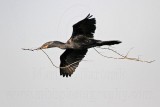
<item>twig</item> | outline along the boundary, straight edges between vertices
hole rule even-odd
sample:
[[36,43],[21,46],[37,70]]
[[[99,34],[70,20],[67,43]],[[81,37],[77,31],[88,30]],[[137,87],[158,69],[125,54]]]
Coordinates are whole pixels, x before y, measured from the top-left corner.
[[115,59],[120,59],[118,58],[106,56],[100,53],[97,49],[93,48],[97,53],[104,57]]
[[128,57],[128,55],[131,50],[132,49],[129,50],[125,56],[112,49],[108,48],[102,48],[98,47],[101,49],[106,49],[111,51],[115,53],[119,56],[121,56],[119,58],[113,57],[109,57],[102,54],[97,50],[94,48],[95,51],[99,54],[104,57],[115,59],[125,59],[137,61],[142,62],[151,63],[155,61],[156,60],[149,61],[143,60],[142,61],[139,57],[137,58]]
[[[150,61],[140,60],[138,56],[138,58],[132,58],[128,57],[128,55],[131,50],[132,49],[129,50],[125,56],[112,49],[108,48],[102,48],[98,47],[101,49],[106,49],[111,51],[115,53],[119,56],[121,57],[118,58],[114,57],[106,56],[102,54],[96,49],[94,48],[95,51],[102,56],[107,58],[118,59],[125,59],[137,61],[142,62],[151,63],[155,61],[155,60]],[[50,61],[53,66],[57,68],[64,69],[69,67],[75,64],[80,62],[81,60],[80,61],[76,61],[64,67],[59,67],[54,64],[49,56],[44,50],[39,48],[35,49],[28,49],[22,48],[22,50],[26,50],[30,51],[41,50],[47,57]]]
[[33,51],[36,49],[28,49],[22,48],[22,50],[26,50]]

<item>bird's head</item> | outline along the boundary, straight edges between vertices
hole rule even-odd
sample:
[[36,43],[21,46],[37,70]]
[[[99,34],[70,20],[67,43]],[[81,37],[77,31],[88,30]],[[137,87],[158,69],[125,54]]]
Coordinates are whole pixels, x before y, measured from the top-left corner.
[[64,43],[57,41],[50,41],[45,43],[40,47],[37,49],[45,49],[49,48],[58,47],[62,45]]

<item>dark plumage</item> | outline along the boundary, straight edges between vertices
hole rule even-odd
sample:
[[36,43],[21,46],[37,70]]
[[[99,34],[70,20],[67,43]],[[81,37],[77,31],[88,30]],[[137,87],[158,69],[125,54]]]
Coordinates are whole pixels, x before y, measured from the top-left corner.
[[60,57],[60,62],[61,60],[60,67],[66,67],[64,66],[69,65],[69,67],[64,68],[60,69],[60,75],[67,76],[65,77],[71,76],[71,75],[75,70],[78,66],[80,61],[84,58],[88,50],[86,49],[81,50],[67,49]]
[[85,56],[89,48],[96,47],[96,46],[111,45],[118,44],[122,42],[117,40],[109,41],[105,41],[97,40],[93,39],[93,35],[95,31],[96,27],[96,25],[95,27],[96,22],[95,18],[92,18],[92,15],[88,14],[87,17],[77,23],[73,25],[73,32],[71,38],[65,43],[64,43],[57,41],[51,41],[44,44],[40,47],[40,49],[44,49],[48,48],[57,47],[62,49],[66,49],[64,53],[60,56],[60,62],[61,60],[60,67],[60,76],[61,74],[64,78],[65,76],[67,77],[72,75],[75,70],[78,66],[80,62]]
[[96,25],[95,27],[96,22],[95,18],[91,18],[92,16],[93,15],[88,14],[88,16],[84,19],[73,25],[73,30],[72,37],[76,36],[81,35],[88,37],[93,38],[93,33],[95,33]]

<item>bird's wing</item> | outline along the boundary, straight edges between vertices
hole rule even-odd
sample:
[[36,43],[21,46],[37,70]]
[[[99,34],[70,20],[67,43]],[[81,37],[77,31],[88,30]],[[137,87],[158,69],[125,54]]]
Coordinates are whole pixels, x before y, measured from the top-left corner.
[[90,18],[93,16],[89,14],[88,13],[87,17],[77,23],[73,25],[73,30],[72,35],[73,39],[75,36],[81,35],[91,38],[93,38],[93,33],[95,32],[96,26],[95,27],[96,22],[95,18]]
[[[60,61],[61,61],[60,65],[61,69],[60,67],[60,76],[61,74],[64,78],[65,76],[67,77],[72,75],[75,70],[78,66],[80,61],[84,58],[87,52],[87,49],[82,50],[78,50],[68,49],[60,56]],[[63,68],[61,67],[65,67],[66,68]]]

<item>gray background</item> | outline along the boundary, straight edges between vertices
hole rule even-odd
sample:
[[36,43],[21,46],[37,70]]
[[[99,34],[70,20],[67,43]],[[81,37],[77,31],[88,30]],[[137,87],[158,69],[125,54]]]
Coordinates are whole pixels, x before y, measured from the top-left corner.
[[[96,106],[105,107],[160,107],[160,56],[159,42],[160,28],[160,0],[88,0],[11,0],[1,0],[0,3],[0,53],[0,106],[3,107],[78,107],[98,107]],[[156,60],[155,62],[150,64],[133,61],[108,59],[101,56],[92,49],[91,48],[84,59],[88,61],[82,61],[71,78],[64,78],[59,75],[59,69],[53,67],[45,55],[40,51],[34,52],[24,51],[20,48],[35,48],[40,46],[44,43],[51,40],[59,40],[64,42],[71,37],[72,29],[72,25],[87,16],[88,13],[93,14],[97,21],[97,28],[95,34],[95,39],[112,40],[114,39],[123,41],[123,43],[113,47],[116,50],[125,55],[129,49],[133,48],[130,54],[130,57],[136,57],[140,56],[141,59],[148,60]],[[59,56],[65,51],[56,48],[45,50],[49,55],[55,64],[59,66]],[[104,50],[98,50],[104,54],[117,57],[114,53]]]

